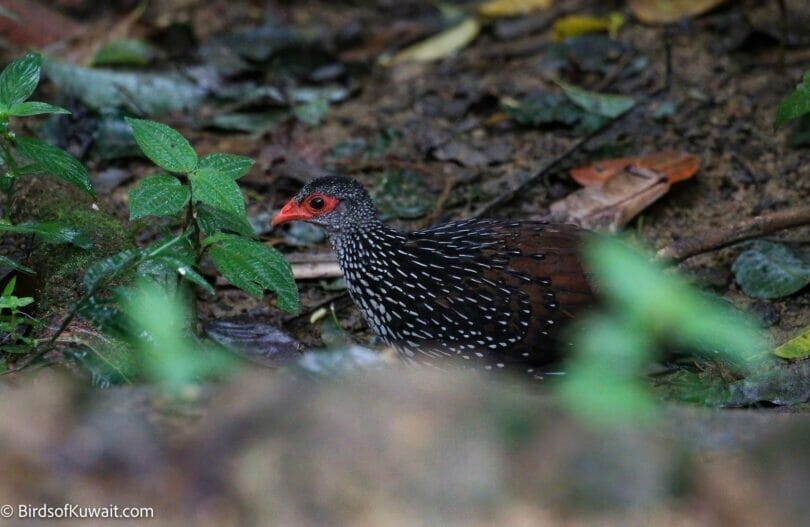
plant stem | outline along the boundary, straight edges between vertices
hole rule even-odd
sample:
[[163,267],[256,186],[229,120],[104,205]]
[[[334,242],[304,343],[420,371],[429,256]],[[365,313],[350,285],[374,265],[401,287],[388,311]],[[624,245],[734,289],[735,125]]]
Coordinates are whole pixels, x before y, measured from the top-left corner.
[[7,221],[9,220],[11,209],[13,203],[14,189],[14,183],[19,173],[18,165],[12,155],[9,146],[10,138],[7,132],[0,136],[0,154],[8,170],[8,173],[12,176],[7,193],[6,205],[3,214],[3,218]]
[[[194,214],[193,197],[188,206],[185,229],[193,229],[191,240],[195,255],[194,266],[198,267],[201,260],[202,253],[200,239],[200,231],[195,219]],[[190,287],[190,293],[189,298],[190,304],[190,319],[193,333],[198,336],[201,334],[198,325],[198,308],[196,295],[193,287]]]
[[153,258],[172,246],[182,239],[186,238],[186,232],[185,229],[182,233],[164,243],[163,244],[147,253],[141,258],[137,260],[137,263],[141,263],[145,259]]

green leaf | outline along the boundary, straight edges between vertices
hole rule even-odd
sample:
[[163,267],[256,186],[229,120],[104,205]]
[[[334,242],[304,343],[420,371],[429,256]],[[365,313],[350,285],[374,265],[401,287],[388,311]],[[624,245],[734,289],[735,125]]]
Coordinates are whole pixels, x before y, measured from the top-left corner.
[[209,294],[214,296],[215,292],[214,287],[198,272],[188,263],[178,258],[167,256],[159,256],[150,260],[164,265],[180,276],[185,280],[197,285]]
[[231,356],[225,354],[218,348],[207,347],[189,336],[187,328],[191,315],[188,304],[151,281],[139,280],[136,290],[123,302],[124,310],[132,322],[133,326],[138,328],[138,332],[130,337],[141,353],[143,373],[153,379],[174,387],[179,387],[189,382],[197,380],[199,376],[212,374],[221,375],[232,370],[234,363]]
[[787,296],[800,290],[810,283],[810,262],[803,261],[785,245],[769,242],[757,241],[739,255],[732,266],[732,270],[738,283],[746,295],[757,298],[773,299]]
[[250,237],[255,237],[255,233],[252,227],[245,217],[214,207],[204,204],[200,204],[195,207],[195,213],[198,224],[201,230],[205,235],[210,236],[222,231],[237,233],[243,236]]
[[209,254],[213,263],[220,273],[235,286],[252,295],[260,298],[266,289],[275,292],[278,296],[279,306],[286,311],[296,313],[299,309],[299,296],[290,266],[278,251],[259,242],[248,240],[232,235],[222,235],[222,239],[209,247]]
[[141,249],[127,249],[99,261],[90,266],[84,276],[83,284],[86,292],[93,292],[99,284],[115,275],[126,268],[131,264],[141,257],[142,253]]
[[239,155],[220,153],[208,154],[199,160],[198,170],[204,170],[208,169],[222,174],[234,180],[237,180],[248,172],[255,162],[249,157]]
[[82,164],[67,152],[42,141],[26,137],[15,138],[15,146],[20,153],[34,162],[33,166],[30,165],[24,168],[26,173],[44,173],[61,179],[88,193],[92,196],[95,196],[88,172]]
[[138,186],[129,192],[130,221],[149,215],[160,216],[171,216],[178,212],[188,203],[191,194],[188,188],[173,176],[161,174],[151,176],[142,180]]
[[786,122],[800,117],[806,114],[810,113],[810,71],[804,73],[803,82],[797,86],[794,92],[789,95],[780,103],[774,125],[776,129]]
[[782,358],[789,359],[803,359],[810,356],[810,327],[807,327],[802,333],[779,346],[774,350],[774,354]]
[[118,338],[126,338],[133,330],[131,322],[128,319],[120,310],[114,301],[105,299],[101,300],[95,296],[91,296],[78,305],[78,314],[83,318],[91,323],[103,331],[107,334],[112,335]]
[[63,108],[42,102],[23,102],[14,105],[8,109],[8,115],[20,117],[47,114],[70,114],[70,112]]
[[16,276],[13,276],[9,281],[3,291],[1,296],[5,297],[7,296],[11,296],[13,293],[14,289],[16,286]]
[[245,210],[244,199],[237,183],[225,174],[209,168],[196,171],[188,177],[191,183],[193,199],[234,214],[241,217],[245,216]]
[[16,310],[22,307],[29,305],[34,302],[34,298],[30,297],[2,296],[4,297],[0,297],[0,309],[9,309]]
[[43,222],[28,222],[15,225],[7,224],[0,224],[0,231],[33,234],[47,243],[61,244],[62,243],[69,243],[86,250],[91,250],[94,246],[92,241],[87,234],[73,227],[62,224],[56,221],[45,221]]
[[147,66],[151,61],[155,54],[154,49],[144,41],[136,39],[125,39],[111,42],[104,46],[98,51],[93,59],[93,66],[108,65],[141,66]]
[[28,99],[33,93],[39,83],[41,66],[41,55],[34,53],[29,53],[21,58],[14,61],[5,68],[0,75],[0,105],[3,109],[7,109]]
[[152,121],[130,118],[125,119],[132,128],[136,141],[146,156],[157,165],[170,172],[189,173],[193,171],[197,165],[197,157],[196,153],[190,144],[179,132],[164,124]]
[[607,118],[603,116],[589,112],[572,102],[565,96],[552,93],[544,93],[539,96],[530,98],[523,101],[517,101],[507,98],[502,99],[502,105],[506,113],[516,122],[522,125],[540,127],[555,124],[561,124],[567,126],[577,125],[578,130],[582,132],[589,132],[599,128],[605,124]]
[[0,268],[10,268],[22,272],[29,274],[36,274],[34,270],[15,261],[5,256],[0,255]]
[[594,113],[601,116],[613,119],[618,117],[630,109],[635,105],[635,99],[625,96],[591,92],[561,81],[556,82],[563,90],[565,94],[573,103],[587,111]]
[[605,297],[634,325],[649,328],[657,334],[677,338],[683,343],[704,351],[720,351],[733,360],[759,353],[767,348],[754,320],[736,311],[729,309],[728,305],[691,287],[681,277],[665,273],[661,267],[650,263],[648,257],[615,240],[607,238],[592,238],[585,249],[589,268],[593,269],[594,277]]

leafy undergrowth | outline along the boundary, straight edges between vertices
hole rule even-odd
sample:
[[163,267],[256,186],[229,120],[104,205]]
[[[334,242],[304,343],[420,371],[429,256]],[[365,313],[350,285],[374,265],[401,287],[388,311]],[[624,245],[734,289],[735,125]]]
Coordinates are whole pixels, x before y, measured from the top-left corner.
[[[520,10],[511,2],[405,9],[396,27],[385,7],[320,3],[286,6],[262,19],[238,1],[225,16],[211,16],[208,5],[169,15],[136,9],[107,36],[111,14],[100,14],[87,23],[103,35],[85,48],[79,42],[43,58],[32,52],[11,63],[0,81],[0,124],[6,205],[1,226],[22,258],[2,260],[18,279],[8,298],[34,298],[23,310],[35,322],[0,360],[13,367],[72,357],[108,383],[160,379],[139,355],[152,353],[131,300],[155,285],[188,316],[172,338],[202,344],[211,319],[242,315],[249,323],[291,333],[309,349],[353,339],[367,345],[363,323],[341,295],[345,284],[328,273],[300,283],[301,298],[279,247],[295,247],[306,256],[323,249],[324,233],[298,225],[283,233],[269,233],[268,217],[303,180],[325,169],[347,172],[367,183],[386,220],[408,228],[478,214],[534,219],[550,208],[569,222],[581,217],[564,198],[579,193],[568,169],[624,159],[648,159],[676,150],[668,159],[693,159],[694,169],[677,185],[662,184],[654,170],[653,197],[640,205],[624,196],[607,206],[600,200],[618,185],[604,181],[587,191],[639,240],[656,245],[745,216],[795,204],[802,158],[788,147],[799,144],[808,111],[806,75],[793,92],[788,84],[761,91],[762,70],[741,67],[731,50],[700,64],[723,24],[758,34],[768,27],[738,26],[737,15],[758,20],[743,6],[729,6],[698,20],[695,41],[675,31],[674,57],[700,57],[667,73],[663,31],[637,22],[665,23],[666,14],[631,3],[617,12],[587,1],[577,14],[545,0]],[[758,364],[776,344],[763,344],[759,324],[619,249],[601,248],[592,257],[609,308],[582,322],[563,395],[571,406],[592,417],[653,412],[660,395],[711,405],[755,405],[757,397],[735,398],[734,391],[771,371],[800,378],[801,367]],[[721,275],[714,293],[775,323],[772,338],[777,344],[804,333],[808,277],[806,244],[758,240],[683,266]],[[74,322],[94,324],[103,344],[83,350],[69,329]],[[48,80],[41,93],[65,107],[30,100],[39,82],[40,66]],[[655,393],[644,378],[651,362],[673,366],[654,378]],[[175,23],[182,18],[197,38],[176,42]],[[755,131],[775,124],[790,131],[766,139]],[[206,378],[206,368],[182,367],[190,381]],[[788,355],[796,361],[810,352],[798,339]],[[346,364],[363,364],[365,355],[355,347]],[[763,392],[764,401],[799,401]],[[706,9],[685,9],[679,16],[699,17]],[[800,77],[799,66],[790,66],[790,84]],[[45,187],[32,173],[56,179]],[[640,188],[626,184],[623,191],[634,197]],[[778,155],[781,178],[775,177],[773,157]],[[751,117],[738,112],[748,106],[758,109]],[[144,156],[159,168],[150,168],[135,156]],[[774,46],[761,44],[765,54],[775,55]],[[742,94],[759,93],[752,105]],[[44,123],[30,116],[52,114]],[[628,169],[625,179],[642,179]],[[257,355],[272,356],[272,346]]]
[[[0,94],[0,264],[5,272],[0,283],[0,495],[5,503],[146,505],[160,525],[805,525],[810,464],[805,420],[810,394],[810,250],[807,225],[757,234],[757,238],[665,265],[651,262],[654,248],[733,230],[733,223],[805,206],[810,188],[807,1],[631,0],[614,2],[547,0],[303,2],[211,1],[112,2],[27,0],[1,3]],[[562,376],[529,386],[484,377],[404,368],[393,350],[380,350],[345,291],[323,231],[304,223],[273,231],[269,219],[309,177],[342,172],[364,183],[389,224],[407,229],[476,216],[537,220],[551,211],[560,219],[624,234],[592,241],[583,253],[601,296],[598,308],[571,329],[572,351]],[[745,411],[706,411],[706,407],[746,407]]]
[[[134,243],[119,221],[99,211],[99,206],[81,200],[69,202],[57,190],[41,199],[32,191],[25,202],[14,203],[23,176],[40,173],[56,176],[96,197],[86,168],[66,152],[39,140],[18,136],[9,129],[9,118],[51,113],[64,114],[68,111],[45,103],[26,102],[39,82],[41,57],[31,53],[12,63],[0,75],[0,146],[6,171],[4,189],[8,198],[0,228],[6,232],[35,235],[47,247],[33,246],[36,270],[3,256],[3,263],[14,271],[47,277],[37,285],[39,315],[61,317],[57,329],[42,333],[38,319],[22,317],[20,309],[34,303],[33,297],[20,298],[13,293],[17,277],[12,277],[4,291],[2,323],[6,338],[2,345],[2,367],[10,357],[22,357],[20,369],[46,357],[77,317],[90,321],[109,337],[102,349],[91,348],[116,379],[129,382],[140,377],[170,380],[174,384],[199,378],[200,373],[222,368],[204,367],[206,358],[217,354],[205,351],[201,340],[196,348],[184,343],[183,333],[196,334],[196,295],[189,284],[212,296],[215,288],[199,273],[199,264],[206,255],[227,280],[249,293],[261,297],[267,289],[278,293],[279,307],[290,312],[298,311],[298,294],[288,265],[277,251],[254,240],[255,235],[246,218],[244,199],[236,181],[248,171],[254,162],[245,156],[217,153],[200,158],[183,135],[163,124],[141,119],[127,119],[135,141],[147,157],[168,173],[147,177],[130,194],[130,221],[149,216],[171,218],[160,237],[143,248]],[[35,216],[36,220],[11,224],[12,211],[16,208],[18,216]],[[133,346],[125,362],[110,358],[121,355],[124,344]],[[72,244],[83,253],[60,248],[57,252],[47,245]],[[26,184],[42,193],[45,185],[35,180]],[[20,166],[12,150],[31,161]],[[154,366],[149,357],[161,357],[160,367]],[[85,357],[72,350],[67,357]],[[95,370],[93,378],[104,377]],[[159,318],[142,318],[157,313]],[[69,307],[66,316],[59,310]]]

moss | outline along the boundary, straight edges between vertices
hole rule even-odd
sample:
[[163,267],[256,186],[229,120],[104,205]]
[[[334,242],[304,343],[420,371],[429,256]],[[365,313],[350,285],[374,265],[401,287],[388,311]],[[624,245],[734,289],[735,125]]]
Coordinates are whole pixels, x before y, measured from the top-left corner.
[[44,178],[32,178],[18,194],[15,200],[17,206],[12,218],[14,222],[35,220],[44,221],[58,221],[78,229],[87,234],[94,241],[95,248],[89,251],[67,244],[52,245],[35,241],[32,247],[30,262],[36,273],[37,291],[35,295],[37,311],[42,318],[59,311],[79,298],[83,276],[88,267],[99,259],[134,246],[133,238],[121,220],[112,214],[97,207],[89,196]]

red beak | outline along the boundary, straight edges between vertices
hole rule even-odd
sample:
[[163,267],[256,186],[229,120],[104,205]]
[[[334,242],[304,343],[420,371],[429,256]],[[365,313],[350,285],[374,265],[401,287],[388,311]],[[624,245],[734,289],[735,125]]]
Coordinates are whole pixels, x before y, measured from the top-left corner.
[[275,227],[278,225],[291,221],[312,219],[313,215],[303,209],[300,205],[296,203],[294,198],[285,204],[283,208],[271,219],[271,227]]

